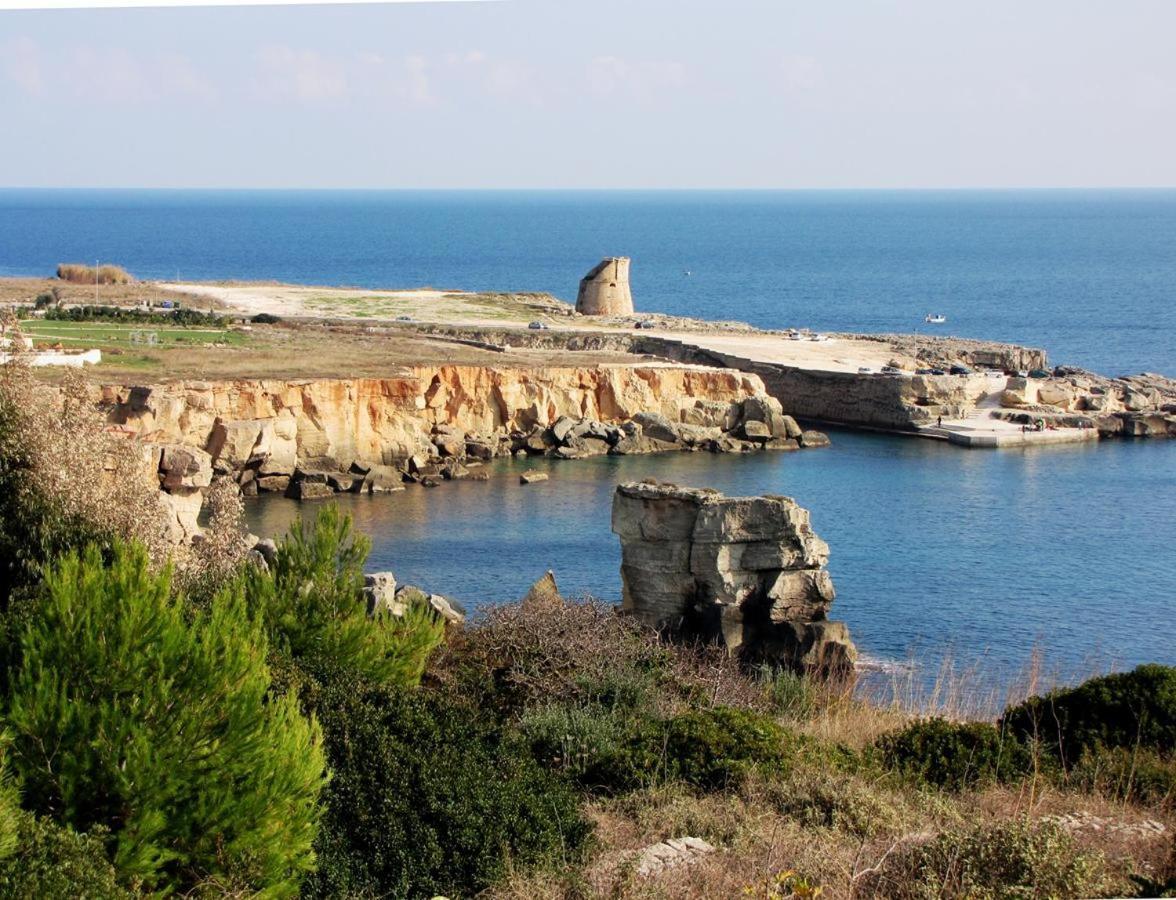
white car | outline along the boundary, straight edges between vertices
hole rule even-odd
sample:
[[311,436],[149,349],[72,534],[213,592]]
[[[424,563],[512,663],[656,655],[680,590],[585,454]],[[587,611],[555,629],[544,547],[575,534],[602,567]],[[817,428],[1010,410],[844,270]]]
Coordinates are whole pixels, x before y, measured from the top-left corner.
[[863,366],[858,368],[858,374],[873,374],[873,368]]
[[891,365],[886,365],[881,368],[881,373],[888,375],[902,375],[903,371],[899,368]]
[[541,321],[533,321],[529,323],[528,328],[531,330],[548,330],[549,326]]

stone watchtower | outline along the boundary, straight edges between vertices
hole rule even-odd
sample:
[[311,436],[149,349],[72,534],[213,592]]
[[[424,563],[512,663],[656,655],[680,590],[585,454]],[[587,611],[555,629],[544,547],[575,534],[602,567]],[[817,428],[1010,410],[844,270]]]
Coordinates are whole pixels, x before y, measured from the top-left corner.
[[581,279],[576,304],[576,311],[585,315],[616,316],[632,315],[634,310],[629,281],[630,258],[626,257],[611,257],[603,260]]

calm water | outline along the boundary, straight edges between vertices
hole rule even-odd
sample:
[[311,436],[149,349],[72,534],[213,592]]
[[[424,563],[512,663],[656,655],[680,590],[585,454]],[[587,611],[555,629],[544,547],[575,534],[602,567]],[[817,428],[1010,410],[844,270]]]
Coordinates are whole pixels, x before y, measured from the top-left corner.
[[[479,193],[113,192],[0,191],[0,274],[46,274],[60,261],[114,261],[145,278],[270,279],[304,283],[547,291],[571,300],[579,277],[604,254],[632,255],[635,300],[641,309],[829,330],[912,331],[928,310],[946,313],[949,333],[1045,346],[1054,360],[1110,372],[1176,371],[1176,192]],[[618,598],[619,549],[607,526],[613,484],[647,475],[734,493],[788,493],[811,510],[815,528],[831,543],[837,617],[849,622],[861,646],[878,659],[917,658],[929,672],[943,654],[982,665],[995,680],[1020,670],[1036,646],[1056,669],[1080,673],[1092,664],[1176,663],[1176,441],[973,453],[915,440],[838,433],[830,450],[742,458],[683,455],[554,463],[551,482],[520,488],[512,462],[495,464],[496,480],[343,501],[374,540],[373,565],[474,605],[516,598],[549,567],[567,592]],[[251,505],[252,524],[258,533],[280,533],[300,511],[291,501],[268,500]]]
[[[995,452],[969,451],[925,441],[835,431],[830,450],[731,457],[692,454],[495,464],[492,482],[453,482],[434,490],[412,487],[397,495],[342,498],[360,528],[375,536],[371,565],[474,606],[519,598],[531,582],[551,567],[566,594],[588,593],[619,601],[619,546],[608,525],[614,484],[650,476],[679,483],[714,486],[728,493],[786,493],[811,510],[814,527],[832,546],[830,568],[837,588],[836,617],[848,621],[860,646],[877,660],[916,659],[931,673],[945,654],[966,666],[983,659],[985,674],[996,680],[1016,676],[1038,648],[1052,669],[1079,674],[1094,665],[1176,662],[1176,556],[1172,546],[1176,507],[1176,443],[1142,442]],[[266,498],[249,506],[250,523],[259,534],[284,532],[304,508],[293,501]],[[521,467],[550,469],[551,481],[523,487],[516,482]]]

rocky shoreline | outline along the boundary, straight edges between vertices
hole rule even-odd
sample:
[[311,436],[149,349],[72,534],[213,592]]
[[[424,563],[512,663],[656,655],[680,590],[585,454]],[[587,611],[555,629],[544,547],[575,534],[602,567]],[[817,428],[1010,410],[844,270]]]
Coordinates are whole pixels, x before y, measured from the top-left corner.
[[231,478],[245,495],[278,494],[301,500],[325,499],[339,493],[380,493],[401,490],[410,483],[434,488],[449,480],[486,478],[484,463],[502,457],[571,459],[674,451],[738,453],[823,447],[830,442],[823,433],[802,428],[766,391],[757,376],[723,370],[661,365],[575,369],[520,369],[473,367],[421,367],[391,378],[284,382],[186,382],[148,386],[104,386],[96,397],[112,427],[147,443],[178,533],[196,534],[202,494],[216,477]]

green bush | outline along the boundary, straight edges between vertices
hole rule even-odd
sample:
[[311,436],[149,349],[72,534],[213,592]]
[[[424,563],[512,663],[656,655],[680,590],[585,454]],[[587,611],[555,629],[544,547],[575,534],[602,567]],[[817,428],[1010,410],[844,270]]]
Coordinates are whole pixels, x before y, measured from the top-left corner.
[[783,780],[767,782],[761,789],[762,795],[773,808],[807,828],[834,828],[862,837],[869,837],[903,827],[902,809],[897,805],[895,796],[875,783],[860,777],[836,771],[820,765],[805,765],[790,772]]
[[85,305],[79,306],[46,308],[44,318],[48,320],[78,322],[117,322],[131,324],[150,324],[176,326],[225,327],[227,320],[222,316],[187,308],[165,309],[157,312],[131,307]]
[[307,896],[427,897],[436,894],[470,897],[502,877],[510,865],[525,865],[574,854],[589,835],[589,827],[578,812],[576,797],[566,782],[539,767],[521,743],[508,741],[470,710],[439,697],[364,686],[345,677],[327,684],[317,698],[333,778],[324,794],[327,807],[318,843],[319,869],[303,889]]
[[1057,690],[1006,710],[1001,723],[1007,730],[1024,739],[1038,741],[1043,749],[1068,766],[1078,761],[1084,753],[1099,748],[1138,748],[1169,753],[1176,744],[1176,667],[1151,664],[1142,665],[1131,671],[1091,679],[1075,687]]
[[1128,801],[1170,810],[1176,809],[1176,758],[1147,750],[1120,748],[1101,748],[1086,752],[1068,774],[1068,781],[1086,790],[1096,792],[1117,800]]
[[981,784],[1019,779],[1032,770],[1032,758],[1024,745],[992,724],[978,722],[960,723],[935,718],[914,723],[901,730],[883,735],[875,744],[885,766],[904,775],[944,789],[960,790]]
[[441,642],[445,624],[428,608],[413,605],[401,616],[382,615],[370,618],[362,601],[363,569],[371,543],[364,537],[352,533],[351,521],[333,503],[321,510],[313,523],[298,523],[278,547],[276,559],[270,570],[252,567],[245,577],[245,593],[251,608],[262,618],[271,644],[304,669],[330,671],[343,667],[352,669],[362,678],[394,686],[412,686],[419,682],[430,652]]
[[219,594],[204,611],[194,613],[172,594],[169,573],[152,574],[142,548],[115,543],[108,567],[96,549],[65,557],[46,572],[42,592],[20,634],[21,667],[11,678],[7,707],[13,769],[21,780],[25,807],[83,832],[103,825],[111,830],[115,865],[123,879],[141,879],[148,888],[178,889],[209,881],[279,894],[294,892],[303,873],[312,866],[318,796],[324,780],[324,760],[317,727],[301,716],[293,696],[277,700],[270,696],[264,633],[246,614],[243,599],[232,591]]
[[800,739],[766,715],[752,710],[721,706],[715,708],[685,713],[671,718],[666,724],[664,739],[664,761],[667,775],[709,790],[722,789],[754,770],[773,772],[784,771],[799,749]]
[[868,883],[874,896],[897,900],[930,900],[946,897],[966,897],[975,900],[996,900],[1000,898],[1052,898],[1106,896],[1106,871],[1101,857],[1081,851],[1067,833],[1055,825],[1036,826],[1028,822],[1016,821],[944,832],[925,842],[908,844],[890,855],[879,872],[873,874]]
[[105,845],[106,831],[100,827],[88,834],[79,834],[68,828],[26,812],[15,812],[10,820],[16,838],[13,849],[0,860],[0,900],[26,900],[76,897],[88,900],[128,900],[136,895],[118,883],[114,866],[110,862]]
[[268,313],[260,313],[251,317],[250,322],[257,324],[278,324],[282,319],[276,315]]

